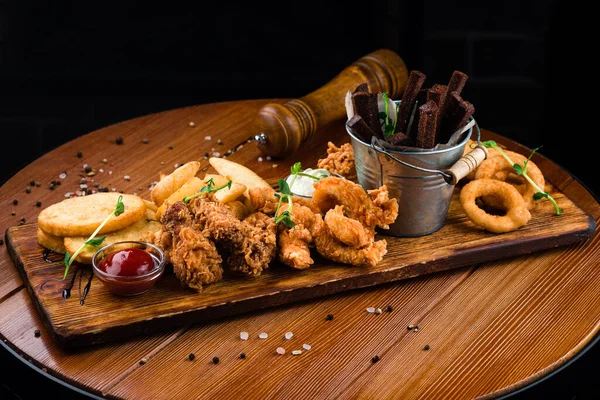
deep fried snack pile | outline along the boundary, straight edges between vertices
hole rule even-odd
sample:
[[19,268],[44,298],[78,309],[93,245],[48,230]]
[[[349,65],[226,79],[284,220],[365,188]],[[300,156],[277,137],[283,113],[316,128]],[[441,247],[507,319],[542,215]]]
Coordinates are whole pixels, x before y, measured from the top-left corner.
[[350,143],[343,144],[339,147],[332,142],[328,142],[327,157],[323,159],[319,159],[316,166],[319,168],[325,169],[333,173],[336,173],[352,181],[356,181],[357,177],[355,161],[353,148]]
[[456,131],[465,126],[475,111],[474,106],[462,98],[461,94],[468,78],[463,72],[454,71],[447,85],[436,84],[428,89],[422,89],[427,75],[414,69],[409,75],[402,99],[397,108],[393,101],[380,93],[370,93],[366,84],[361,84],[352,92],[348,92],[346,99],[346,106],[348,117],[347,126],[365,142],[370,143],[373,136],[383,139],[393,145],[407,146],[428,149],[435,147],[439,143],[446,143]]
[[276,253],[276,231],[273,219],[259,212],[251,214],[243,220],[237,219],[229,207],[218,201],[212,193],[204,193],[186,205],[183,201],[178,201],[168,206],[161,219],[162,227],[155,235],[155,243],[164,250],[168,260],[173,266],[176,275],[183,285],[199,290],[205,285],[221,280],[223,275],[222,260],[226,257],[229,269],[233,272],[245,275],[260,275],[273,259]]
[[[277,238],[279,261],[296,269],[305,269],[314,263],[309,250],[314,247],[321,256],[334,261],[352,265],[363,265],[374,266],[380,262],[387,251],[387,244],[385,240],[375,241],[375,231],[377,227],[388,229],[390,224],[394,222],[398,214],[398,204],[396,199],[389,199],[387,188],[383,186],[378,189],[367,192],[359,185],[348,180],[332,176],[318,181],[311,202],[307,204],[300,201],[294,205],[290,214],[295,226],[289,229],[280,223]],[[249,191],[250,202],[254,208],[269,215],[276,215],[276,199],[274,190],[254,188]]]
[[[538,191],[532,184],[516,174],[514,167],[496,150],[489,150],[487,159],[466,177],[469,181],[460,191],[460,203],[467,216],[472,222],[488,231],[496,233],[502,233],[516,230],[528,223],[532,216],[530,212],[536,205],[534,194]],[[545,184],[544,176],[538,166],[521,154],[504,149],[505,154],[509,156],[512,161],[521,166],[526,166],[527,173],[539,188],[544,188]],[[466,145],[465,152],[469,151],[471,142]]]

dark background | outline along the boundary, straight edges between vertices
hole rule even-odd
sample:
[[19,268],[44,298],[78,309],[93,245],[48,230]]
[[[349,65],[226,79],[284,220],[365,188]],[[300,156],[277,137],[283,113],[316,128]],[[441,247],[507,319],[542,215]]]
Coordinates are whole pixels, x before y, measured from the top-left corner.
[[[195,104],[242,99],[302,96],[321,86],[351,62],[381,47],[393,49],[404,59],[409,69],[419,69],[428,75],[427,85],[447,82],[453,70],[460,70],[471,76],[462,95],[475,105],[478,124],[533,148],[543,144],[540,152],[557,162],[598,193],[598,182],[590,165],[594,155],[593,132],[584,128],[595,116],[587,112],[581,101],[575,103],[575,89],[585,88],[590,79],[585,69],[589,48],[581,29],[590,27],[583,20],[586,12],[562,1],[462,1],[460,7],[445,0],[405,1],[369,1],[360,6],[332,2],[240,3],[223,2],[183,4],[122,1],[112,6],[106,2],[29,0],[0,0],[0,183],[44,153],[80,135],[117,122],[145,114]],[[569,368],[526,392],[527,396],[564,399],[581,398],[600,393],[597,383],[585,372],[597,369],[600,351],[595,347]],[[18,362],[2,348],[0,398],[8,398],[15,393],[28,399],[32,389],[16,383],[14,376],[24,376],[59,393],[60,389]]]

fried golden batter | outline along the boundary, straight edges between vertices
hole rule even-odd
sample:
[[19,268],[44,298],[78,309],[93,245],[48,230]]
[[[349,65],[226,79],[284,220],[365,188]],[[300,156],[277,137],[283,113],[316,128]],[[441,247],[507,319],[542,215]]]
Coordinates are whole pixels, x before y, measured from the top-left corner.
[[318,168],[322,168],[334,173],[341,175],[347,179],[355,181],[357,179],[355,162],[354,151],[350,143],[346,143],[339,147],[337,147],[333,142],[328,142],[327,157],[323,159],[319,159],[317,164]]

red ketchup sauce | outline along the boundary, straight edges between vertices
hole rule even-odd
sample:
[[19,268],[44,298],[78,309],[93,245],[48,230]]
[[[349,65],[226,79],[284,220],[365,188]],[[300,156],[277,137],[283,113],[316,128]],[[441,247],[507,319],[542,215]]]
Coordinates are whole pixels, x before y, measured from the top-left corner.
[[121,276],[139,276],[147,273],[154,269],[155,265],[153,258],[145,251],[138,249],[128,249],[114,252],[102,260],[102,261],[97,267],[102,271],[112,275]]
[[142,277],[154,270],[156,266],[155,261],[149,253],[140,249],[133,248],[131,249],[120,250],[106,256],[98,265],[99,270],[113,276],[99,276],[103,283],[108,287],[111,292],[125,296],[129,296],[141,293],[147,290],[153,286],[159,276],[151,277]]

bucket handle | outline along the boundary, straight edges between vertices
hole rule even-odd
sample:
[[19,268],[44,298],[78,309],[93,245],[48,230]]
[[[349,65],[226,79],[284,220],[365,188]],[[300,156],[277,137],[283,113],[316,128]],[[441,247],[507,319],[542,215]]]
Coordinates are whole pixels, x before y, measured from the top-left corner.
[[473,118],[470,122],[461,129],[463,132],[474,126],[477,133],[477,145],[468,153],[464,155],[449,168],[444,170],[429,169],[413,165],[397,158],[387,151],[384,147],[379,145],[380,139],[374,136],[371,142],[371,146],[374,150],[387,156],[399,163],[403,165],[414,169],[423,172],[435,174],[440,174],[448,184],[455,185],[473,170],[478,167],[481,162],[487,158],[488,153],[486,148],[480,142],[481,133],[478,125]]

